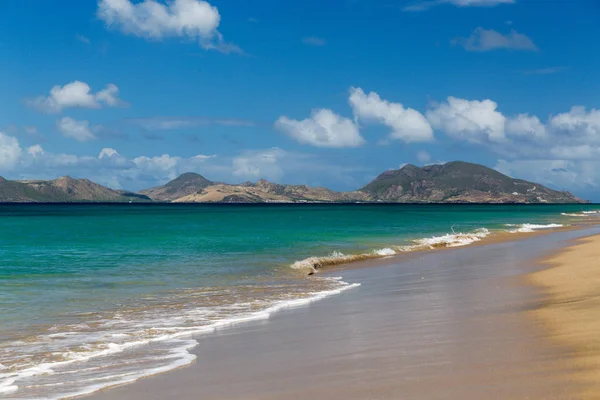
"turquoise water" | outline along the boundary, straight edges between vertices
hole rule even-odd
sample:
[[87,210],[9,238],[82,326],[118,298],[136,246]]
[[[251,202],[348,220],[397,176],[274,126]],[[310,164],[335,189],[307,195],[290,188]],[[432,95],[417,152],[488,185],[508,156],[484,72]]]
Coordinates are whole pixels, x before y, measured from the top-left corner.
[[337,263],[354,258],[371,258],[430,247],[468,245],[496,231],[527,231],[550,228],[556,224],[573,224],[590,219],[583,211],[600,210],[600,206],[586,205],[443,205],[130,205],[0,205],[0,394],[13,398],[55,398],[87,392],[189,363],[193,358],[186,350],[197,343],[190,336],[236,322],[268,317],[269,313],[279,308],[320,298],[353,287],[338,279],[307,275],[322,263]]

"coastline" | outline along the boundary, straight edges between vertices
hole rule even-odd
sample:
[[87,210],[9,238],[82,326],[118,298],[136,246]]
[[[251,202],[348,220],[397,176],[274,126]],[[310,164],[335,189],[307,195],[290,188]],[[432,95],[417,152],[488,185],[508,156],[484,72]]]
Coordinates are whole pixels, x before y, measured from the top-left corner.
[[[227,317],[205,326],[192,323],[182,329],[177,327],[167,336],[163,330],[159,339],[120,344],[117,340],[124,336],[117,333],[111,341],[108,351],[101,350],[100,356],[115,354],[111,360],[124,359],[129,366],[125,372],[105,373],[102,384],[96,377],[89,376],[95,385],[50,396],[53,398],[68,398],[85,395],[94,391],[130,383],[187,366],[194,363],[197,357],[194,347],[206,336],[210,336],[223,330],[235,330],[249,322],[261,324],[272,318],[278,318],[278,310],[309,306],[316,300],[357,287],[383,268],[400,265],[408,266],[422,262],[421,259],[444,260],[457,254],[470,254],[470,249],[477,253],[485,253],[496,246],[519,247],[520,243],[552,234],[569,234],[597,223],[597,211],[590,211],[589,218],[564,218],[545,220],[541,218],[510,220],[513,224],[496,223],[489,226],[490,230],[476,227],[484,224],[462,225],[475,230],[460,232],[454,224],[450,233],[439,236],[423,236],[408,240],[395,247],[398,251],[393,254],[382,254],[364,253],[367,257],[360,255],[356,258],[339,253],[324,257],[333,260],[312,279],[293,274],[304,289],[298,292],[299,298],[284,296],[268,307],[263,304],[240,317]],[[74,373],[78,363],[66,368],[70,361],[65,363],[43,364],[42,368],[31,372],[40,377],[45,386],[57,385],[52,380]],[[308,283],[331,279],[335,282],[335,289],[325,290],[311,290]],[[133,360],[140,358],[144,360],[163,360],[159,366],[139,368],[135,363],[129,362],[127,356]],[[10,374],[0,387],[1,394],[12,394],[18,387],[12,384]],[[26,377],[18,382],[35,390],[35,381]],[[48,338],[61,340],[68,337],[69,332],[62,336],[53,331]],[[346,281],[346,275],[352,276],[356,273],[362,274],[360,279]],[[160,347],[165,337],[175,348]],[[102,364],[93,353],[90,357],[92,364]],[[54,378],[44,378],[46,368]],[[195,312],[197,305],[191,304],[190,311]],[[585,216],[577,214],[561,214],[565,216]],[[484,264],[489,262],[482,255]],[[284,268],[290,271],[288,263]]]
[[[457,233],[453,235],[435,236],[430,238],[424,237],[413,240],[413,245],[394,246],[392,248],[375,249],[371,252],[350,255],[333,253],[327,256],[313,256],[303,260],[296,261],[291,267],[295,269],[308,271],[308,276],[317,273],[329,273],[333,271],[343,271],[349,269],[362,268],[406,260],[410,258],[431,252],[454,249],[464,247],[479,246],[523,240],[541,235],[559,232],[564,232],[580,230],[600,224],[600,216],[594,216],[585,220],[580,220],[575,223],[566,225],[560,224],[551,224],[547,226],[539,225],[536,229],[497,230],[491,231],[485,228],[480,228],[471,232]],[[433,243],[426,242],[433,239]],[[484,234],[479,233],[484,230]]]
[[572,379],[578,382],[581,387],[580,396],[585,399],[599,398],[600,384],[598,380],[600,376],[600,320],[600,272],[598,268],[598,259],[600,255],[600,235],[594,235],[577,240],[569,246],[558,251],[542,260],[547,269],[527,275],[527,280],[544,291],[544,299],[542,305],[533,311],[533,316],[548,333],[549,337],[557,343],[570,349],[568,358],[573,370]]
[[94,399],[192,398],[202,395],[208,398],[246,399],[359,398],[393,399],[401,391],[407,399],[486,398],[492,394],[498,398],[524,398],[567,399],[580,390],[579,382],[572,379],[577,368],[567,361],[569,350],[560,343],[546,340],[543,328],[533,323],[526,311],[542,301],[543,296],[534,286],[513,284],[521,276],[534,270],[531,261],[572,239],[598,232],[598,228],[555,232],[512,241],[423,253],[405,260],[392,259],[380,260],[370,267],[328,271],[323,275],[339,274],[350,283],[361,282],[362,286],[321,302],[273,314],[269,320],[216,331],[210,335],[194,337],[201,343],[191,351],[197,358],[195,363],[174,372],[151,376],[132,384],[101,391],[85,397]]

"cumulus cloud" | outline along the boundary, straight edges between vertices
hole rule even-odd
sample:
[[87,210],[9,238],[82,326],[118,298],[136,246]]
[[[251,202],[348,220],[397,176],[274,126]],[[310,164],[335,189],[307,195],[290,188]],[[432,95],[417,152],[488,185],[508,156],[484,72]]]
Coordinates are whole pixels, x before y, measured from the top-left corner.
[[226,53],[242,51],[237,46],[225,42],[218,28],[222,19],[218,9],[207,1],[201,0],[169,0],[166,4],[153,0],[144,0],[140,2],[133,2],[129,0],[100,0],[98,4],[98,17],[109,26],[120,30],[124,33],[148,39],[158,40],[170,37],[180,37],[198,41],[201,47],[205,49],[215,49]]
[[103,90],[93,93],[90,86],[87,83],[76,80],[63,86],[57,85],[52,88],[49,96],[41,96],[25,101],[28,105],[42,112],[49,113],[58,113],[67,108],[100,108],[104,106],[114,107],[124,104],[118,97],[119,89],[115,84],[108,84]]
[[33,157],[35,158],[44,154],[44,151],[41,145],[37,144],[27,148],[27,153]]
[[418,1],[410,4],[402,9],[405,11],[424,11],[437,6],[447,4],[453,5],[457,7],[491,7],[496,6],[502,4],[511,4],[515,3],[515,0],[427,0],[423,1]]
[[275,128],[299,142],[317,147],[341,148],[348,147],[357,147],[362,145],[366,141],[361,137],[357,125],[350,119],[341,116],[328,109],[317,109],[312,111],[311,117],[300,121],[292,119],[282,115],[275,123]]
[[446,102],[432,104],[426,113],[428,120],[435,129],[455,139],[477,144],[483,144],[496,153],[513,158],[547,158],[571,160],[578,159],[592,159],[600,155],[600,110],[592,109],[588,111],[583,107],[574,107],[568,112],[552,116],[544,123],[536,116],[523,113],[515,116],[505,116],[498,109],[498,104],[489,99],[481,100],[471,100],[449,97]]
[[427,119],[419,112],[410,108],[405,108],[401,103],[393,103],[382,99],[377,93],[373,92],[367,94],[360,88],[351,88],[350,93],[349,102],[353,110],[356,119],[368,122],[377,122],[385,125],[393,130],[389,136],[390,139],[401,140],[407,143],[416,142],[425,142],[434,140],[433,131]]
[[66,175],[89,178],[102,184],[108,184],[116,188],[124,187],[136,189],[146,188],[154,185],[163,183],[178,176],[182,172],[196,171],[216,156],[199,154],[188,158],[173,156],[166,154],[158,156],[141,156],[133,158],[128,158],[120,154],[114,148],[104,148],[95,156],[46,152],[38,143],[23,150],[17,138],[4,134],[0,132],[0,171],[9,173],[14,177],[25,179],[53,179],[59,176]]
[[109,148],[103,148],[99,154],[98,158],[100,159],[105,158],[109,158],[114,157],[119,155],[117,151],[115,149]]
[[232,164],[233,168],[232,174],[243,179],[254,180],[263,178],[272,181],[279,182],[283,176],[283,170],[278,162],[285,157],[286,152],[278,148],[271,148],[273,149],[261,150],[245,151],[241,154],[233,158]]
[[505,174],[529,180],[563,190],[571,190],[576,189],[584,193],[588,190],[596,190],[600,181],[600,162],[595,160],[587,161],[557,160],[547,159],[533,159],[529,160],[499,160],[495,168],[499,171]]
[[537,116],[531,116],[527,114],[520,114],[515,117],[506,120],[506,133],[515,136],[527,136],[533,139],[542,139],[546,138],[546,127],[542,123]]
[[505,127],[506,119],[501,113],[497,111],[497,103],[488,99],[482,101],[476,100],[468,100],[452,97],[448,97],[447,101],[433,105],[426,113],[427,119],[435,129],[442,131],[454,138],[475,143],[479,143],[488,140],[494,142],[499,142],[504,141],[505,137],[504,131]]
[[92,131],[89,125],[89,122],[84,120],[82,121],[78,121],[72,118],[68,117],[64,117],[57,122],[57,127],[63,136],[74,139],[78,141],[83,142],[92,140],[96,139],[96,135]]
[[553,117],[550,122],[552,128],[563,134],[568,136],[572,140],[584,140],[596,143],[600,142],[600,110],[593,109],[587,112],[585,107],[575,106],[569,112],[559,114]]
[[487,30],[481,27],[477,27],[468,38],[457,38],[453,39],[452,43],[463,47],[468,51],[482,52],[500,49],[504,49],[528,51],[537,51],[538,49],[532,40],[526,35],[518,33],[514,30],[505,35],[491,29]]
[[174,156],[169,154],[126,157],[113,148],[103,148],[95,155],[79,155],[47,152],[39,145],[31,146],[24,152],[16,138],[0,133],[0,170],[8,179],[54,179],[59,176],[68,175],[80,178],[84,177],[113,188],[124,188],[132,190],[138,190],[161,185],[185,172],[198,172],[215,181],[236,182],[263,178],[277,182],[323,184],[349,185],[351,190],[364,182],[356,182],[356,173],[366,170],[352,162],[344,166],[344,157],[339,160],[324,159],[315,155],[290,152],[277,148],[257,150],[246,150],[234,156],[222,156],[199,154],[189,157]]
[[598,153],[585,146],[600,147],[600,110],[592,109],[588,111],[582,106],[573,106],[569,112],[556,114],[543,123],[537,116],[523,113],[512,116],[505,116],[498,109],[498,104],[490,99],[478,100],[470,100],[450,97],[444,102],[431,104],[426,113],[427,119],[435,129],[453,138],[479,144],[494,144],[493,150],[518,155],[538,156],[543,153],[549,153],[569,159],[591,157]]
[[19,160],[22,154],[22,150],[17,139],[13,137],[0,132],[0,171],[4,171],[9,170],[15,167]]

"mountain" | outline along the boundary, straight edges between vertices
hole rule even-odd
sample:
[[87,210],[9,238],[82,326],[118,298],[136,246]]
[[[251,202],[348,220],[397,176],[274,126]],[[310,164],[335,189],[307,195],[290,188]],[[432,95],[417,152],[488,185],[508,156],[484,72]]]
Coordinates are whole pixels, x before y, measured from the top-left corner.
[[162,186],[148,189],[141,191],[140,193],[147,196],[156,201],[165,201],[169,202],[198,192],[207,187],[216,184],[196,173],[184,173],[175,179]]
[[335,192],[322,187],[312,188],[305,185],[289,185],[272,183],[265,180],[260,180],[256,183],[246,182],[239,185],[217,184],[210,185],[195,193],[174,200],[174,202],[213,202],[236,203],[279,202],[339,202],[348,201],[367,200],[367,196],[362,193],[345,193]]
[[[555,191],[538,184],[511,178],[493,169],[477,164],[457,161],[439,165],[431,165],[420,168],[413,165],[407,165],[398,170],[386,171],[360,190],[352,192],[335,192],[325,188],[311,188],[305,185],[292,185],[276,184],[261,180],[254,184],[248,182],[238,185],[217,184],[204,180],[201,189],[193,193],[171,200],[175,202],[238,202],[242,203],[265,202],[388,202],[411,203],[583,203],[584,201],[567,192]],[[181,179],[181,177],[164,186],[166,187]]]
[[368,195],[374,201],[398,202],[455,203],[472,202],[491,203],[580,203],[585,202],[568,192],[555,191],[538,184],[518,179],[511,178],[495,170],[481,165],[464,162],[457,161],[439,165],[431,165],[420,168],[413,165],[407,165],[398,170],[386,171],[360,190]]
[[366,202],[429,203],[586,203],[568,192],[556,191],[535,183],[509,177],[495,170],[476,164],[457,161],[439,165],[431,165],[420,168],[413,165],[407,165],[398,170],[387,171],[359,190],[352,192],[337,192],[321,187],[312,188],[305,185],[295,185],[277,184],[262,180],[234,185],[211,181],[196,173],[185,173],[164,185],[135,193],[107,188],[89,180],[64,177],[53,180],[10,181],[0,177],[0,202],[147,202],[152,201],[186,203],[245,203]]
[[76,179],[66,176],[53,180],[32,180],[10,181],[0,177],[0,202],[129,202],[150,201],[150,197],[126,191],[119,191],[111,189],[95,183],[87,179]]

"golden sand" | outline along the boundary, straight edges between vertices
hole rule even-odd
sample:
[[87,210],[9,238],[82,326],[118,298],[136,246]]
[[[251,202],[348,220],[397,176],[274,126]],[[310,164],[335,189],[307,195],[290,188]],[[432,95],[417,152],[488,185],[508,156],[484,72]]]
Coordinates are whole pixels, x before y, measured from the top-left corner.
[[543,288],[546,295],[545,303],[534,312],[549,333],[550,337],[568,349],[569,360],[573,365],[575,372],[572,380],[581,383],[582,390],[580,396],[585,399],[600,399],[600,235],[579,240],[574,246],[569,247],[545,260],[552,268],[528,275],[532,282]]

